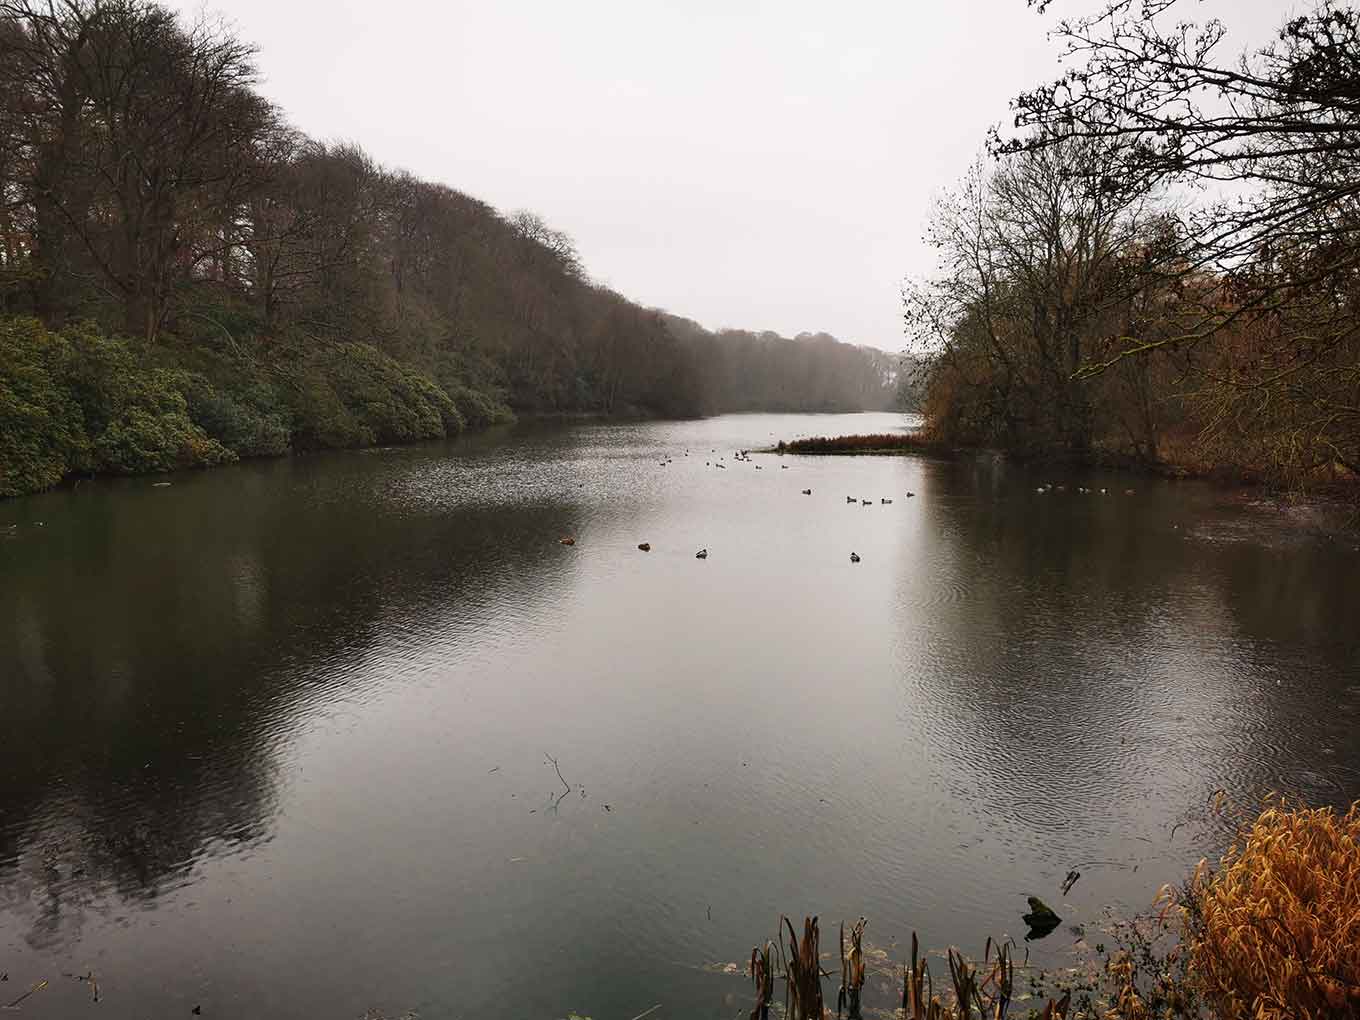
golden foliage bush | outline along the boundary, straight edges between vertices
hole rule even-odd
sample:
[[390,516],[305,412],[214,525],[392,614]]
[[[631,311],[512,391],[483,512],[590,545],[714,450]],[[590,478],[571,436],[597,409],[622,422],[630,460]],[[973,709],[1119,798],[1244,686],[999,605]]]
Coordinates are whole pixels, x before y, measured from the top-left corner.
[[1274,801],[1244,830],[1215,873],[1201,866],[1191,884],[1188,904],[1190,965],[1194,981],[1222,1017],[1258,1020],[1319,1020],[1360,1016],[1360,801],[1343,816],[1330,808],[1308,809]]

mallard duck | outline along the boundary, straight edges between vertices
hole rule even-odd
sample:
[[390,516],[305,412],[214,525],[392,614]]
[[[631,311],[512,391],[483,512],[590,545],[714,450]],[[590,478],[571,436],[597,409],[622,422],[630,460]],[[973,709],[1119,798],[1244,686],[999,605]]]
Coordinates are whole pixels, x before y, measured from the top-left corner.
[[857,502],[857,498],[852,496],[850,497],[846,497],[847,504],[853,504]]
[[868,506],[872,505],[872,501],[868,500],[861,500],[862,506]]
[[861,557],[857,553],[853,552],[850,555],[850,561],[853,563],[857,563],[861,562]]
[[813,491],[809,488],[810,489],[806,489],[802,490],[802,494],[807,495],[811,495]]
[[639,544],[637,548],[641,551],[646,552],[651,551],[650,543],[644,542]]
[[565,536],[559,539],[559,544],[566,546],[574,546],[576,542],[575,538],[570,536]]
[[891,505],[894,500],[882,497],[881,502],[882,505]]
[[704,559],[708,558],[708,550],[706,548],[699,550],[696,554],[696,559]]

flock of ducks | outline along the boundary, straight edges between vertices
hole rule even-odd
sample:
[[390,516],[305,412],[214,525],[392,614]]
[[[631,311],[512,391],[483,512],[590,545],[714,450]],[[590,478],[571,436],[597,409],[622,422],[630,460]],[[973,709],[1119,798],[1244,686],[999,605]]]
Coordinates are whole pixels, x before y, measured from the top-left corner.
[[[750,463],[758,470],[763,470],[763,465],[753,463],[749,450],[738,450],[733,456],[734,461]],[[850,496],[846,496],[847,505],[858,503],[865,507],[874,505],[873,500]],[[706,461],[704,465],[726,470],[726,464],[722,463],[725,458],[719,455],[718,462]],[[564,546],[574,546],[576,542],[575,536],[563,536],[557,541]],[[706,547],[696,551],[695,559],[706,560],[710,554]],[[661,466],[668,466],[674,463],[674,459],[668,455],[657,462]],[[649,542],[642,542],[636,547],[643,552],[650,552],[652,548]],[[850,563],[859,563],[862,559],[858,553],[851,551],[850,556]],[[891,505],[894,501],[890,498],[880,498],[879,505]],[[800,490],[802,495],[811,496],[813,491],[810,487]],[[908,490],[905,497],[912,498],[917,494]],[[787,470],[789,465],[781,464],[779,469]],[[689,457],[689,451],[685,450],[682,456]],[[712,449],[710,453],[716,453],[716,449]],[[1047,491],[1041,487],[1040,492]]]
[[[847,495],[846,500],[847,504],[854,504],[858,502],[863,506],[872,506],[874,501]],[[894,500],[887,498],[880,498],[880,505],[891,505]],[[905,494],[907,498],[913,498],[916,494],[913,492],[909,491]],[[812,490],[803,490],[805,494],[810,495]]]
[[[1055,491],[1063,493],[1068,491],[1068,486],[1060,484],[1055,486],[1052,482],[1038,487],[1037,486],[1036,493],[1041,494],[1045,494]],[[1077,486],[1077,492],[1083,494],[1090,494],[1097,493],[1103,495],[1108,494],[1109,490],[1103,486],[1097,490],[1083,486]],[[1124,490],[1125,495],[1134,495],[1135,491],[1132,487]]]

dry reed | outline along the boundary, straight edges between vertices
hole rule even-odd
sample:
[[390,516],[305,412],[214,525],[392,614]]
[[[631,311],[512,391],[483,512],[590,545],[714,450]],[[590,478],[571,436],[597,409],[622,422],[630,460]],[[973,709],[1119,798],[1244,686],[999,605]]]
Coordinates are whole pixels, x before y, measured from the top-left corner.
[[773,959],[775,950],[774,944],[768,941],[763,948],[757,947],[752,949],[748,972],[752,979],[756,993],[756,1003],[751,1013],[751,1020],[766,1020],[773,995],[774,975]]
[[1330,808],[1289,808],[1282,799],[1273,801],[1243,833],[1213,873],[1202,863],[1191,883],[1185,905],[1192,979],[1221,1016],[1257,1020],[1326,1020],[1360,1015],[1360,801],[1343,816]]
[[791,1020],[823,1020],[824,1006],[821,985],[821,969],[819,959],[819,930],[817,917],[805,918],[803,938],[798,941],[791,923],[787,917],[782,917],[783,926],[787,929],[789,955],[785,965],[788,995],[788,1015]]
[[863,947],[863,938],[868,919],[861,917],[851,930],[849,947],[847,951],[844,921],[840,927],[841,982],[837,1002],[837,1017],[845,1009],[851,1020],[860,1017],[860,998],[865,979],[865,963]]
[[939,446],[934,440],[920,433],[892,433],[888,434],[850,435],[835,437],[809,437],[786,442],[782,441],[775,448],[777,452],[799,454],[858,454],[934,450]]

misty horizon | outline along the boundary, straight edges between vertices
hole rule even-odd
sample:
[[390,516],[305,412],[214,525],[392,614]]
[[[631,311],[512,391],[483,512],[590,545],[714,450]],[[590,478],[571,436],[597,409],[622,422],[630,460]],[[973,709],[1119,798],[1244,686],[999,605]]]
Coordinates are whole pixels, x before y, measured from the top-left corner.
[[[353,2],[276,4],[258,0],[172,3],[186,15],[220,16],[259,48],[260,89],[301,131],[324,140],[354,142],[386,166],[444,183],[509,213],[528,208],[574,238],[591,278],[635,301],[719,329],[830,334],[846,342],[902,351],[900,283],[931,271],[934,257],[920,237],[933,201],[981,153],[988,128],[1008,122],[1010,97],[1059,73],[1058,47],[1044,37],[1060,17],[1095,9],[1093,3],[1056,3],[1042,16],[1021,0],[976,0],[949,6],[861,3],[829,15],[807,4],[686,5],[603,3],[565,7],[541,3],[392,10]],[[1232,12],[1229,48],[1260,43],[1276,28],[1282,5],[1256,0]],[[1210,17],[1226,5],[1196,4],[1194,16]]]

